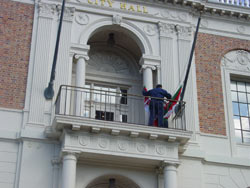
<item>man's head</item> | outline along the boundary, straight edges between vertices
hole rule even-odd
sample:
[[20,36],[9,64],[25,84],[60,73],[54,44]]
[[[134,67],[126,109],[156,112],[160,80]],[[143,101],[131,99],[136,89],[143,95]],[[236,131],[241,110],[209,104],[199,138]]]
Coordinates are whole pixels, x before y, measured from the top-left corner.
[[162,88],[162,85],[161,84],[157,84],[156,87],[157,88]]

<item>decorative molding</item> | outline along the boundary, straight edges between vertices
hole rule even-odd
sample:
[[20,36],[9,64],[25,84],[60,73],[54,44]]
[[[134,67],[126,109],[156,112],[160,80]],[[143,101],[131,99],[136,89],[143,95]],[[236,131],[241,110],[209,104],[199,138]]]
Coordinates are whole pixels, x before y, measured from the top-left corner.
[[238,69],[236,70],[250,71],[250,53],[244,50],[235,50],[237,51],[232,51],[226,54],[222,59],[222,66],[224,66],[229,68]]
[[122,20],[122,16],[120,15],[113,15],[113,16],[112,20],[114,25],[121,25]]
[[173,37],[173,34],[174,36],[176,32],[175,25],[173,24],[169,24],[161,22],[158,22],[159,29],[160,33],[160,36],[171,37],[169,36]]
[[236,28],[239,33],[244,34],[246,29],[245,26],[239,25],[241,26],[237,26],[237,28]]
[[78,24],[83,25],[87,25],[89,22],[89,16],[87,14],[81,13],[76,13],[75,20]]
[[141,66],[142,71],[144,69],[145,69],[149,68],[153,70],[156,70],[156,66],[150,65],[145,65],[145,64]]
[[[75,8],[73,7],[65,7],[64,11],[63,20],[69,21],[73,21],[75,10]],[[61,7],[62,9],[61,5],[59,6],[57,6],[58,15],[62,14],[61,13]]]
[[125,58],[116,53],[112,53],[111,51],[103,49],[98,49],[100,50],[94,50],[90,52],[89,57],[90,55],[90,59],[87,63],[87,69],[90,69],[103,72],[108,72],[112,73],[129,75],[129,74],[133,73],[133,69],[132,71],[127,61],[128,62]]
[[143,29],[146,34],[150,36],[154,36],[157,32],[157,27],[154,25],[150,25],[148,24],[144,26]]
[[39,15],[40,17],[51,18],[51,20],[54,16],[56,11],[56,6],[57,5],[53,4],[39,3],[38,6],[39,11]]
[[176,27],[176,29],[177,33],[180,38],[190,38],[192,34],[192,28],[191,27],[187,27],[179,25],[174,26]]
[[95,134],[84,132],[79,133],[75,132],[69,132],[67,131],[64,138],[65,140],[63,141],[64,145],[63,147],[68,149],[62,149],[63,151],[68,150],[72,150],[77,153],[83,152],[98,153],[103,153],[108,152],[109,154],[122,156],[126,155],[131,157],[150,158],[160,160],[167,159],[171,159],[171,161],[178,161],[178,144],[174,143],[169,143],[165,141],[153,140],[143,138],[139,138],[122,136],[118,136],[103,134]]
[[89,60],[89,56],[85,54],[76,54],[75,53],[74,58],[78,60],[81,58],[83,58],[85,60]]

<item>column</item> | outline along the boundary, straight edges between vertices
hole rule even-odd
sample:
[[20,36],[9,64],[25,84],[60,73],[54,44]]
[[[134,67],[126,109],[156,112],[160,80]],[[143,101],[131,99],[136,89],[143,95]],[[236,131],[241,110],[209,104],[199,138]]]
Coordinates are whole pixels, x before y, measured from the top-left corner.
[[152,89],[153,87],[153,72],[151,71],[155,70],[155,67],[154,66],[146,65],[142,65],[143,73],[143,84],[147,89],[148,90]]
[[76,54],[75,57],[76,60],[77,58],[76,69],[76,87],[80,87],[76,89],[76,116],[83,116],[84,114],[85,106],[84,108],[85,95],[86,97],[85,91],[86,90],[82,89],[85,85],[85,80],[86,68],[86,64],[85,60],[88,60],[89,58],[88,56],[84,55]]
[[75,188],[76,174],[76,170],[77,158],[75,153],[66,153],[63,157],[63,161],[62,178],[62,188]]
[[173,163],[165,163],[163,168],[164,180],[164,188],[177,188],[177,164]]

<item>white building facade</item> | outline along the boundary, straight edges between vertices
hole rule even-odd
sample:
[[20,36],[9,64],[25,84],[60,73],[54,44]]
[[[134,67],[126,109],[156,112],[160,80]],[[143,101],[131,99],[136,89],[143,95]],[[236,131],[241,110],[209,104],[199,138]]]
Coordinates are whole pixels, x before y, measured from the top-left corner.
[[[55,95],[51,101],[44,98],[44,91],[49,83],[61,7],[61,1],[52,0],[30,1],[16,1],[34,7],[32,38],[30,46],[24,109],[9,108],[2,105],[0,109],[1,124],[0,129],[0,187],[7,188],[168,188],[250,188],[250,51],[250,16],[249,1],[232,3],[208,1],[156,1],[76,0],[66,1],[61,33],[54,86]],[[210,114],[201,112],[207,105],[200,102],[202,88],[199,81],[207,72],[199,72],[201,66],[199,57],[205,57],[214,48],[197,51],[194,55],[185,96],[185,112],[175,120],[174,115],[168,120],[169,128],[150,127],[146,125],[148,117],[144,110],[144,99],[141,95],[144,85],[147,89],[151,89],[160,82],[166,90],[173,94],[183,82],[193,40],[195,30],[200,12],[201,18],[200,33],[245,41],[245,48],[238,47],[236,42],[235,48],[224,53],[221,47],[219,67],[222,100],[224,105],[220,106],[224,114],[222,123],[216,116],[216,109],[207,108]],[[207,96],[217,97],[212,91],[207,90]],[[205,37],[198,39],[204,43],[210,39]],[[214,80],[212,88],[217,86],[216,78],[210,78]],[[222,128],[217,130],[214,125],[220,124]],[[239,105],[238,114],[235,110],[235,105]],[[209,116],[213,110],[215,118]],[[239,89],[243,82],[245,89]],[[216,65],[213,71],[218,71]],[[207,79],[206,84],[212,84]],[[241,98],[244,92],[245,98]],[[238,101],[234,101],[236,95]]]

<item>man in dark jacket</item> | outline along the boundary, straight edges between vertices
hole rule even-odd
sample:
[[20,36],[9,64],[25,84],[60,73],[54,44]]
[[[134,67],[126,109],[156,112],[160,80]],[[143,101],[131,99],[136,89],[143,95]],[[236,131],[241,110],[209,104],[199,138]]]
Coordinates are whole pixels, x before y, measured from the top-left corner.
[[157,116],[158,120],[158,127],[163,127],[163,119],[164,111],[163,107],[164,103],[164,97],[168,98],[166,99],[171,99],[171,94],[166,91],[167,90],[162,89],[162,85],[160,84],[158,84],[155,88],[148,91],[143,90],[143,95],[146,96],[150,96],[152,97],[150,103],[149,107],[150,111],[149,126],[153,126],[154,120]]

